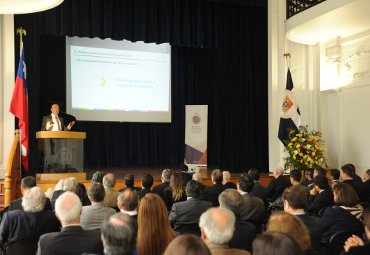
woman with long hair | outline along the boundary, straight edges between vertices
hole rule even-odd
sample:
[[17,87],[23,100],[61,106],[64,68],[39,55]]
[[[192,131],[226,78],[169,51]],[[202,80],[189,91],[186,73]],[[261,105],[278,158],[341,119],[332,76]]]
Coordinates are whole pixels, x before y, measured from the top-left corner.
[[172,229],[169,222],[167,209],[161,197],[157,195],[152,193],[148,193],[141,199],[138,212],[138,227],[137,250],[139,255],[159,255],[163,253],[168,245],[175,237],[175,233]]
[[181,173],[175,172],[171,175],[170,180],[169,187],[164,190],[164,201],[166,205],[168,211],[170,211],[172,207],[173,203],[179,202],[181,201],[185,201],[187,198],[183,184]]

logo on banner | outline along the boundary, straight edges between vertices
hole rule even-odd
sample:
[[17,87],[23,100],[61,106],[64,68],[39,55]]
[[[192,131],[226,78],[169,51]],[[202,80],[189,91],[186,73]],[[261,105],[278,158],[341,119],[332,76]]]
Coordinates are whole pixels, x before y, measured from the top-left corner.
[[195,113],[192,119],[193,124],[197,124],[196,125],[200,123],[201,119],[199,116],[198,112],[195,112]]

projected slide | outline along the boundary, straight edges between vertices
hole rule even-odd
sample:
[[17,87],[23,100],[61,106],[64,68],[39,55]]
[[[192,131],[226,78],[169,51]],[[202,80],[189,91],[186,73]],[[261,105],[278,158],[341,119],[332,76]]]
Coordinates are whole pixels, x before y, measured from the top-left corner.
[[[157,51],[148,49],[144,43],[141,42],[133,47],[122,47],[125,49],[117,49],[117,47],[108,48],[109,44],[106,43],[101,46],[95,47],[88,45],[84,46],[71,44],[67,51],[69,62],[70,75],[69,84],[67,91],[68,97],[67,110],[81,120],[116,121],[155,122],[170,122],[170,90],[170,53],[162,50]],[[101,43],[107,41],[98,39]],[[114,45],[119,42],[113,42]],[[156,45],[150,45],[155,48]]]

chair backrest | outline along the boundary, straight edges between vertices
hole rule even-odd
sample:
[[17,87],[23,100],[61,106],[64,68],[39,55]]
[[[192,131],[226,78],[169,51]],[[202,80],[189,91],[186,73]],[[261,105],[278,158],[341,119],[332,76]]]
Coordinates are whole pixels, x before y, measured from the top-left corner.
[[339,254],[344,250],[343,246],[346,240],[353,235],[361,236],[362,234],[361,232],[357,231],[339,231],[332,235],[330,239],[329,240],[329,246],[328,244],[329,253],[327,254]]

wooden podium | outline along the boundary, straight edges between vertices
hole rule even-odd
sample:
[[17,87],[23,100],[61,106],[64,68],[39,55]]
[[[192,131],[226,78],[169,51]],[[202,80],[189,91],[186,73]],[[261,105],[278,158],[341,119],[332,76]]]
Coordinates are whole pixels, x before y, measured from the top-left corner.
[[83,159],[83,140],[86,139],[86,132],[59,131],[40,131],[35,133],[38,140],[38,147],[40,155],[40,167],[43,173],[55,173],[78,172],[84,172]]

